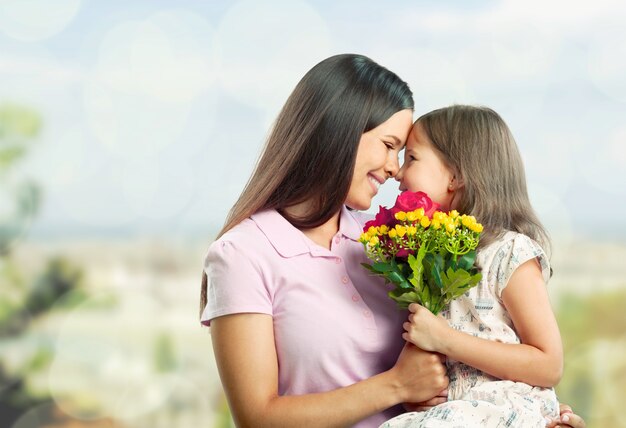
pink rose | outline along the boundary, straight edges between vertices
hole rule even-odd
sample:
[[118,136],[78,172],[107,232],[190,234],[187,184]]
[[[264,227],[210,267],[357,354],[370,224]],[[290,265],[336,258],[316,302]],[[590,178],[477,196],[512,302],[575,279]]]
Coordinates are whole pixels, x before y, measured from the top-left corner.
[[395,218],[393,213],[388,209],[382,206],[379,206],[379,211],[376,215],[374,220],[371,220],[365,223],[363,231],[366,232],[369,228],[369,227],[373,226],[377,227],[383,225],[391,226],[395,224]]
[[426,216],[431,217],[434,212],[439,208],[439,205],[431,200],[425,192],[416,192],[404,191],[397,197],[396,202],[391,211],[395,214],[397,212],[402,211],[406,212],[413,211],[419,208],[423,208]]

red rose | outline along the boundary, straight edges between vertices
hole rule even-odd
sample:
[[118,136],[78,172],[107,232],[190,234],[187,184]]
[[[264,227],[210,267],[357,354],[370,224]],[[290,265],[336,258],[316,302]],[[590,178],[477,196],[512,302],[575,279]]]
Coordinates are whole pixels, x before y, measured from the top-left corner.
[[413,211],[419,208],[423,208],[426,216],[431,217],[434,212],[439,208],[439,205],[431,200],[425,192],[417,192],[403,191],[397,198],[394,206],[391,211],[395,214],[397,212],[402,211],[406,212]]
[[369,228],[369,227],[373,226],[377,227],[383,225],[391,226],[395,224],[395,218],[393,213],[388,209],[382,206],[379,206],[379,211],[376,215],[374,220],[371,220],[365,223],[363,231],[366,232]]
[[413,252],[403,248],[396,253],[396,257],[399,258],[403,259],[407,259],[410,254],[413,254]]

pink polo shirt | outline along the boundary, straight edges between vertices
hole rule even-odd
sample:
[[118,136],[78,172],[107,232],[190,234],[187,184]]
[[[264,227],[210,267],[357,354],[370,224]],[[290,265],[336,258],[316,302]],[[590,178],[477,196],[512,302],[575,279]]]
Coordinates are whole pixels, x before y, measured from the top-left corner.
[[[358,241],[366,216],[341,208],[340,229],[333,238],[330,250],[317,245],[274,210],[258,212],[233,228],[210,246],[205,269],[208,276],[208,302],[201,319],[207,326],[212,318],[235,313],[261,313],[272,315],[279,368],[279,395],[298,395],[329,391],[361,381],[392,367],[403,345],[402,326],[408,314],[396,308],[395,303],[385,294],[391,289],[379,278],[370,276],[360,264],[367,262],[362,245]],[[398,406],[370,417],[354,426],[360,427],[375,427],[402,411]]]

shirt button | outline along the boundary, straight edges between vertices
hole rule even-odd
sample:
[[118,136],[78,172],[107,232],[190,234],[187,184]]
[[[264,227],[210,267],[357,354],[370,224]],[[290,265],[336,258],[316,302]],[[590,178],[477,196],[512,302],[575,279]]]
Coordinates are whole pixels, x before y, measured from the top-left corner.
[[363,310],[363,314],[366,318],[370,318],[371,316],[371,312],[369,310],[365,310],[364,312]]
[[347,284],[349,281],[348,277],[346,276],[345,275],[342,279],[342,282],[345,284]]
[[353,294],[352,299],[354,302],[358,302],[360,299],[358,295],[354,295]]
[[341,258],[336,258],[335,261],[336,264],[340,264],[341,262]]

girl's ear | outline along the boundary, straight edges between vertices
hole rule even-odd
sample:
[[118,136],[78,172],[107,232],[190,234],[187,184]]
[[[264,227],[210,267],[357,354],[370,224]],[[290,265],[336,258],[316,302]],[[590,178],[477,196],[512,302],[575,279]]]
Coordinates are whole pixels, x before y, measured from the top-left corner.
[[462,178],[461,179],[460,174],[456,173],[457,174],[454,174],[449,184],[448,189],[448,190],[452,192],[460,189],[464,187],[464,182]]

